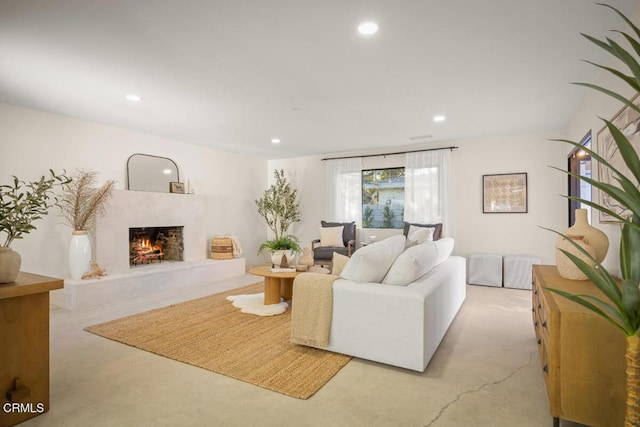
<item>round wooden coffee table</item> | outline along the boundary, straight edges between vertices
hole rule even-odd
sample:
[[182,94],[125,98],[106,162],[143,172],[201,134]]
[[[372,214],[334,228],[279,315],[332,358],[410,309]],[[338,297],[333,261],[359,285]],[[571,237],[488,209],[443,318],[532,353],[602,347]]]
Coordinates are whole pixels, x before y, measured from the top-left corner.
[[281,295],[284,300],[292,300],[293,296],[293,280],[301,272],[272,272],[270,266],[258,266],[250,269],[248,273],[264,277],[264,305],[279,304]]

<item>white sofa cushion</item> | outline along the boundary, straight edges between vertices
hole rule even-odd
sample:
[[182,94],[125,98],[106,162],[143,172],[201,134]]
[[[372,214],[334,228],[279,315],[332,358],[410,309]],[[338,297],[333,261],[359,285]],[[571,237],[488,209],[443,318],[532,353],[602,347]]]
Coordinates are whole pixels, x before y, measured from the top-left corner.
[[435,241],[431,241],[411,247],[404,251],[395,261],[382,281],[383,284],[405,286],[413,282],[447,259],[452,253],[454,242],[453,238],[448,237]]
[[387,273],[389,269],[398,256],[403,251],[406,239],[404,235],[398,235],[386,239],[363,247],[354,252],[345,266],[340,276],[341,278],[362,283],[380,283]]

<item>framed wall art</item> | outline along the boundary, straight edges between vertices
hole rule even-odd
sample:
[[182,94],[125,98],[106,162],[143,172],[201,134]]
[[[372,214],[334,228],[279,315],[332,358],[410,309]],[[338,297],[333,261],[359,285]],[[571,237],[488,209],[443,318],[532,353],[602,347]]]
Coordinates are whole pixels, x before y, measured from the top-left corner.
[[483,191],[483,213],[528,213],[527,184],[527,173],[510,173],[508,174],[501,174],[483,175],[482,179]]
[[[626,105],[613,117],[611,121],[627,138],[636,151],[639,152],[640,146],[640,114]],[[605,126],[597,133],[597,153],[613,166],[627,176],[633,175],[624,162],[619,152],[609,129]],[[598,203],[619,215],[624,216],[631,213],[608,195],[598,191]],[[619,186],[610,170],[598,163],[598,177],[599,181],[614,185]],[[599,223],[613,223],[618,222],[614,217],[599,211]],[[640,99],[637,94],[632,101],[635,105],[640,105]]]

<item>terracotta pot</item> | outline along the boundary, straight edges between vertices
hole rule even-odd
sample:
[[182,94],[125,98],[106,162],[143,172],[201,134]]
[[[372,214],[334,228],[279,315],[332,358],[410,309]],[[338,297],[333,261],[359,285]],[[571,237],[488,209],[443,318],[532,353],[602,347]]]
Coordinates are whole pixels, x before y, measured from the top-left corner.
[[0,247],[0,283],[10,283],[15,281],[17,277],[20,270],[21,262],[21,255],[14,251],[9,247]]

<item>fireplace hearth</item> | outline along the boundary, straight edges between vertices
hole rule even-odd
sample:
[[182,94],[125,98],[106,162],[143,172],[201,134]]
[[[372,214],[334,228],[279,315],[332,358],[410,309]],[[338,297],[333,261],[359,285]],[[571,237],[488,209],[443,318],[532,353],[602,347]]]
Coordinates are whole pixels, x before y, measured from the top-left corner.
[[166,226],[162,227],[141,227],[129,228],[129,261],[130,267],[166,261],[183,261],[184,244],[183,243],[183,226]]

